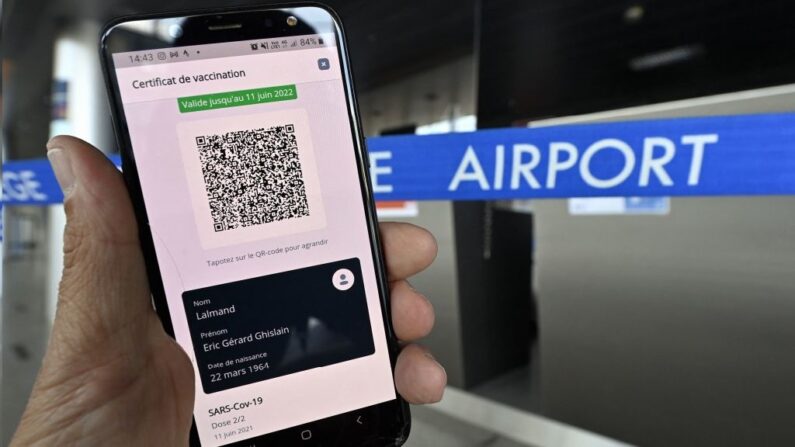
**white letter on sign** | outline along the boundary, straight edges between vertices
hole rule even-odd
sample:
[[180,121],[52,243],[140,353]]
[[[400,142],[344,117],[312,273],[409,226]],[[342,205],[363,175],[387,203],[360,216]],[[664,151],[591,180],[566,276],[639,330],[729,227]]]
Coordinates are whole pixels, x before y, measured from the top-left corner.
[[[534,189],[540,188],[540,184],[534,176],[532,170],[538,166],[541,158],[539,150],[536,146],[527,144],[517,144],[513,146],[513,161],[512,166],[511,189],[515,190],[519,188],[520,176],[524,178],[527,183]],[[530,159],[527,163],[522,163],[522,155],[526,153],[531,155]]]
[[[489,190],[489,185],[482,167],[472,146],[469,146],[463,157],[458,169],[451,182],[448,188],[449,191],[456,191],[462,181],[477,181],[479,184],[481,189],[485,191]],[[466,172],[471,165],[472,172]]]
[[389,184],[381,184],[379,181],[379,176],[392,174],[392,168],[389,166],[378,166],[378,160],[391,160],[392,156],[391,151],[385,151],[383,152],[369,152],[369,158],[371,166],[370,172],[373,190],[374,193],[389,193],[393,192],[393,186]]
[[[672,160],[675,155],[676,149],[675,145],[670,139],[659,137],[650,137],[644,139],[644,146],[640,172],[639,186],[648,186],[652,170],[660,182],[664,186],[672,186],[673,182],[664,167],[667,164]],[[655,147],[662,147],[664,151],[663,155],[659,158],[654,159],[654,151]]]
[[[578,153],[577,147],[570,143],[566,142],[550,142],[550,155],[546,185],[546,189],[554,189],[556,184],[556,179],[557,173],[571,168],[577,163]],[[560,152],[565,152],[569,154],[565,161],[561,162],[559,157]]]
[[47,196],[39,191],[41,184],[35,180],[36,176],[34,171],[24,170],[19,173],[19,174],[22,181],[31,198],[37,201],[45,201],[47,198]]
[[497,145],[495,153],[495,165],[494,190],[502,190],[503,186],[504,166],[504,145]]
[[[609,188],[619,185],[629,177],[635,165],[635,156],[630,146],[618,139],[605,139],[596,142],[589,147],[583,155],[580,165],[580,172],[582,177],[587,184],[596,188]],[[612,178],[603,180],[597,178],[591,173],[590,166],[591,159],[595,154],[601,150],[611,148],[618,149],[624,157],[624,167],[620,173]]]
[[46,201],[48,197],[39,190],[41,184],[36,179],[35,171],[23,170],[16,173],[9,170],[3,174],[3,194],[17,201]]
[[698,185],[700,178],[700,173],[703,160],[704,149],[706,144],[713,144],[719,142],[719,136],[716,134],[707,134],[703,135],[684,135],[682,138],[682,144],[686,144],[693,145],[693,152],[688,179],[688,185],[693,186]]

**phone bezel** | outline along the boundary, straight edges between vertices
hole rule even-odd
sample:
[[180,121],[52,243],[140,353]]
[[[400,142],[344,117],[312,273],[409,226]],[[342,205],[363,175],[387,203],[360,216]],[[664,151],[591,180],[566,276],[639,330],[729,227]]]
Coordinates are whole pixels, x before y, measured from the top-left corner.
[[[365,146],[344,30],[339,16],[328,6],[312,2],[271,5],[262,8],[238,7],[194,10],[120,17],[110,22],[103,28],[100,45],[100,54],[110,103],[111,115],[122,160],[123,174],[134,207],[154,305],[167,333],[173,337],[174,332],[150,229],[133,150],[115,73],[115,68],[109,46],[119,25],[131,21],[189,18],[204,20],[209,24],[233,19],[244,24],[239,29],[208,31],[202,35],[189,35],[193,30],[185,30],[178,45],[144,45],[131,51],[183,46],[300,35],[306,34],[301,28],[275,22],[273,27],[256,30],[246,23],[264,23],[264,19],[275,17],[286,9],[319,8],[328,13],[334,24],[337,49],[341,66],[347,107],[354,146],[373,259],[375,265],[382,315],[393,372],[400,347],[392,327],[389,300],[389,291],[369,173]],[[226,445],[256,446],[260,442],[282,446],[278,441],[307,445],[299,437],[300,431],[308,429],[323,435],[338,437],[345,427],[354,427],[362,416],[371,421],[368,430],[359,430],[362,445],[382,445],[386,440],[400,446],[407,438],[411,428],[409,407],[396,391],[397,399],[369,407]],[[191,430],[191,445],[200,446],[195,418]],[[336,441],[340,445],[356,445],[356,438]]]

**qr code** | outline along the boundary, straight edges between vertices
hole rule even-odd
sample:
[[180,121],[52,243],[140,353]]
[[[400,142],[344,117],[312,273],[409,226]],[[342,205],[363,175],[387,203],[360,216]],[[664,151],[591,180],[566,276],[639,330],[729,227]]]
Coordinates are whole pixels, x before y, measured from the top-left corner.
[[237,131],[213,135],[196,136],[195,140],[201,165],[214,231],[219,232],[308,216],[309,209],[294,125],[288,125]]

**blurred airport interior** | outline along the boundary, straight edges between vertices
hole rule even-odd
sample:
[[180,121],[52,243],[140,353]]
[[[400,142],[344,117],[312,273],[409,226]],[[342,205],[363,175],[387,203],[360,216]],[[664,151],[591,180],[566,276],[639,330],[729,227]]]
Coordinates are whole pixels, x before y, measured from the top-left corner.
[[[435,331],[424,342],[446,368],[450,386],[442,403],[414,410],[415,431],[407,445],[579,447],[632,445],[655,446],[795,446],[795,356],[795,274],[795,199],[787,196],[658,198],[640,203],[631,198],[383,203],[380,218],[411,222],[431,229],[441,247],[435,264],[411,282],[433,302],[437,315]],[[602,0],[429,0],[422,2],[328,0],[346,25],[365,135],[432,134],[504,127],[538,127],[564,124],[795,111],[795,3],[779,0]],[[212,0],[6,0],[2,5],[3,160],[41,158],[49,136],[72,132],[113,154],[115,146],[97,54],[97,36],[104,22],[122,14],[214,6]],[[0,442],[6,446],[19,419],[43,355],[55,306],[64,220],[62,206],[3,208],[2,346]],[[224,5],[264,4],[237,0]]]

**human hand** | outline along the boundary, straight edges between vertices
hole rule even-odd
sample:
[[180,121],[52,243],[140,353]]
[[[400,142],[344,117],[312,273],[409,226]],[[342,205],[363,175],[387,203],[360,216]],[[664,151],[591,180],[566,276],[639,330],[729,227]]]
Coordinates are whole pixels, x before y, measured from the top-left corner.
[[[64,136],[54,138],[48,145],[48,155],[64,192],[67,221],[64,237],[64,266],[56,315],[49,344],[27,407],[11,445],[16,446],[39,445],[187,445],[192,418],[194,394],[194,373],[188,357],[178,344],[166,334],[152,307],[146,272],[132,206],[120,173],[101,152],[81,140]],[[380,225],[390,284],[393,324],[397,336],[406,343],[397,361],[395,379],[397,390],[408,402],[431,403],[441,399],[446,381],[444,369],[422,348],[410,342],[428,335],[433,325],[434,315],[431,304],[410,286],[406,279],[426,268],[436,256],[436,244],[430,233],[413,225],[392,223]]]

